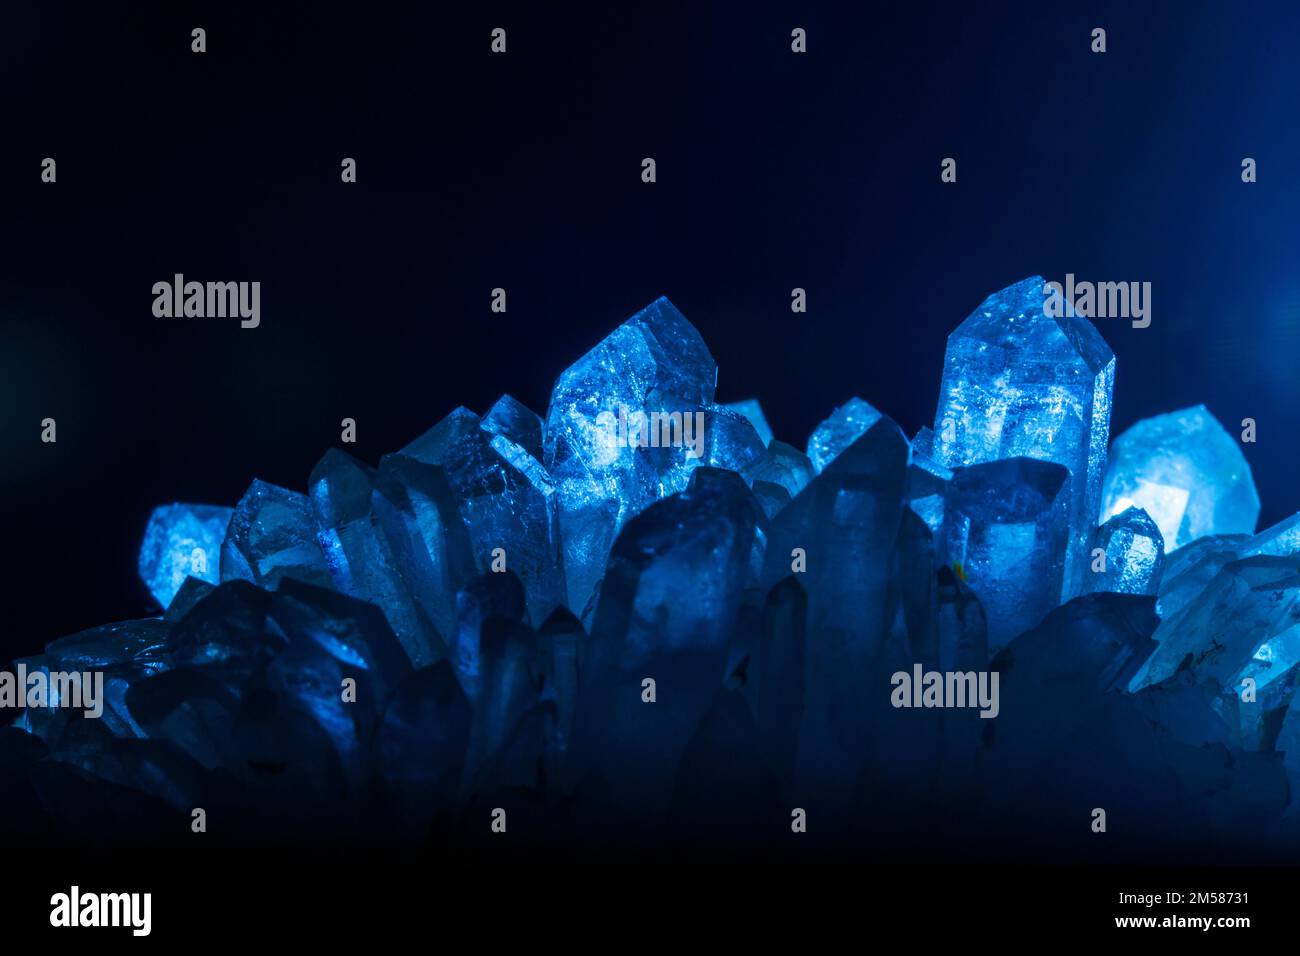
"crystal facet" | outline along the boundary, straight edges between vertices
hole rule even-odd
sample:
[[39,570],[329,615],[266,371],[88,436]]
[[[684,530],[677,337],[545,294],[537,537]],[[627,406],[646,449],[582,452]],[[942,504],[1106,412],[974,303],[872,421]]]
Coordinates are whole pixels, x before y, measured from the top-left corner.
[[1242,544],[1238,552],[1241,558],[1260,554],[1283,556],[1300,551],[1300,512],[1297,513],[1273,526],[1258,533]]
[[863,740],[871,728],[873,703],[862,695],[862,677],[883,654],[893,617],[890,568],[891,553],[902,519],[909,444],[894,421],[882,416],[826,466],[772,521],[763,581],[770,587],[794,571],[808,598],[804,688],[806,708],[800,734],[800,776],[824,787],[840,801],[846,798],[864,764]]
[[542,457],[542,433],[543,423],[537,414],[509,395],[503,395],[483,417],[482,426],[488,432],[508,439],[539,462]]
[[1164,567],[1163,539],[1157,526],[1145,512],[1138,508],[1130,508],[1109,520],[1098,529],[1092,545],[1090,590],[1142,594],[1157,594]]
[[942,535],[945,558],[979,598],[987,615],[989,645],[996,649],[1035,624],[1057,604],[1061,588],[1064,555],[1068,546],[1069,473],[1061,464],[1028,458],[1014,458],[955,469],[946,509]]
[[[576,730],[588,740],[586,758],[590,772],[600,774],[623,806],[654,819],[665,813],[672,793],[673,769],[680,758],[688,735],[710,709],[726,659],[728,638],[741,606],[754,535],[756,507],[742,481],[707,481],[655,503],[627,524],[614,545],[595,617],[588,663],[590,695],[580,701]],[[648,675],[674,702],[660,711],[658,719],[647,722],[642,708]],[[629,749],[639,753],[637,762],[625,759]]]
[[328,587],[330,576],[317,539],[310,499],[305,496],[259,480],[254,480],[233,512],[221,550],[221,581],[243,578],[265,588],[273,588],[284,575]]
[[460,407],[404,449],[402,455],[443,467],[480,574],[504,567],[518,575],[524,586],[532,619],[539,622],[565,601],[564,570],[561,560],[556,487],[542,465],[513,440],[483,429],[477,415]]
[[747,419],[753,426],[764,446],[770,445],[774,437],[770,426],[767,421],[760,403],[757,399],[748,399],[738,402],[728,403],[722,407],[728,410],[739,413]]
[[713,403],[718,367],[699,333],[666,298],[660,298],[630,318],[560,375],[554,387],[546,417],[543,461],[555,485],[570,609],[584,609],[600,577],[616,532],[631,518],[659,498],[685,488],[690,470],[697,462],[684,447],[628,447],[618,441],[618,429],[609,424],[629,415],[662,413],[694,414]]
[[162,607],[169,605],[188,575],[212,583],[219,581],[220,551],[233,510],[227,507],[178,503],[155,508],[150,517],[139,552],[138,569],[141,578]]
[[1083,587],[1088,539],[1097,523],[1110,422],[1115,362],[1113,353],[1087,318],[1071,315],[1054,318],[1046,314],[1043,278],[1031,277],[990,296],[949,336],[935,422],[935,454],[939,462],[950,469],[1020,456],[1059,463],[1070,471],[1065,496],[1068,503],[1069,539],[1061,597],[1069,597]]
[[853,442],[881,417],[881,413],[860,398],[853,397],[839,407],[815,429],[808,441],[807,454],[815,472],[821,472],[833,459]]
[[934,533],[938,533],[942,525],[945,500],[949,483],[952,478],[952,471],[941,464],[934,457],[934,435],[930,429],[923,427],[912,440],[912,457],[909,466],[907,499],[909,507],[924,520]]
[[1159,527],[1169,553],[1202,536],[1254,532],[1260,506],[1251,473],[1239,446],[1202,404],[1142,420],[1116,438],[1107,461],[1101,517],[1103,521],[1131,507],[1143,508]]
[[1191,668],[1202,681],[1214,681],[1220,688],[1231,685],[1233,677],[1249,664],[1261,646],[1300,625],[1300,556],[1257,556],[1226,563],[1202,593],[1174,615],[1165,618],[1154,636],[1160,646],[1134,678],[1130,689],[1135,691],[1173,676],[1178,671]]
[[376,604],[384,613],[414,667],[428,666],[442,656],[443,650],[440,637],[414,597],[406,579],[398,571],[396,554],[380,527],[371,505],[375,480],[372,470],[347,454],[332,448],[318,463],[309,480],[318,538],[336,590]]

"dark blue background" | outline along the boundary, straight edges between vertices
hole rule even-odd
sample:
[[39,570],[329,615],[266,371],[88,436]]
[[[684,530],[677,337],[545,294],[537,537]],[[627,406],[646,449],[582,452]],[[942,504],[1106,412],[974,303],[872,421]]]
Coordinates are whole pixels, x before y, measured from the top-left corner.
[[[32,652],[59,634],[150,610],[134,557],[150,508],[172,500],[234,503],[253,476],[299,489],[347,415],[360,423],[355,454],[373,463],[462,403],[480,412],[506,390],[543,413],[554,376],[624,317],[666,293],[702,331],[720,366],[720,398],[760,397],[778,436],[799,445],[834,405],[858,393],[912,431],[932,418],[946,334],[990,292],[1028,275],[1153,283],[1152,327],[1097,320],[1118,358],[1114,431],[1141,417],[1202,401],[1234,432],[1246,415],[1259,421],[1259,444],[1246,447],[1269,524],[1299,508],[1295,371],[1299,340],[1300,6],[1294,3],[888,4],[657,3],[381,6],[300,4],[238,10],[229,5],[6,3],[0,19],[0,290],[5,591],[10,608],[0,654]],[[198,280],[261,280],[263,325],[247,332],[233,320],[155,320],[152,284],[179,271]],[[510,52],[493,57],[488,32],[506,27]],[[809,313],[790,314],[791,287],[808,289]],[[359,183],[339,183],[342,157],[358,159]],[[39,183],[42,157],[58,159],[58,184]],[[38,441],[43,417],[58,419],[58,445]],[[957,157],[959,183],[940,184],[939,163]],[[1108,53],[1089,53],[1092,27],[1108,29]],[[790,53],[792,27],[808,30],[808,54]],[[488,310],[494,286],[508,289],[508,314]],[[208,29],[208,53],[190,53],[192,27]],[[1259,183],[1240,182],[1242,157],[1259,161]],[[658,160],[658,183],[639,181],[644,156]]]

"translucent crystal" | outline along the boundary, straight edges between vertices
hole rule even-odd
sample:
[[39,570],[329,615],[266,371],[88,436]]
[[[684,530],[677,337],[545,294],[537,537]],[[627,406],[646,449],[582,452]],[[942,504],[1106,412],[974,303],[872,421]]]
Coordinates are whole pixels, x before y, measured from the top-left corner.
[[26,729],[41,736],[50,744],[78,750],[95,744],[95,737],[64,738],[67,732],[86,731],[85,723],[96,723],[98,733],[129,737],[145,736],[131,718],[124,699],[130,685],[167,669],[171,664],[167,646],[168,625],[160,619],[141,619],[100,626],[49,642],[43,655],[21,661],[31,674],[37,671],[71,673],[103,673],[103,711],[100,720],[84,721],[78,708],[60,707],[59,686],[52,681],[49,688],[49,707],[29,708],[24,715]]
[[[619,666],[634,668],[647,657],[682,649],[720,656],[739,605],[754,529],[754,505],[744,484],[722,481],[701,481],[688,491],[666,498],[644,513],[621,534],[607,571],[593,633],[595,645],[613,654],[617,648]],[[677,602],[675,595],[690,592],[692,601]]]
[[283,576],[289,576],[315,584],[330,585],[330,576],[317,539],[310,499],[305,496],[259,480],[254,480],[236,507],[221,548],[221,580],[243,579],[272,590]]
[[1238,552],[1241,557],[1245,557],[1260,554],[1269,554],[1283,556],[1300,551],[1300,511],[1273,526],[1258,533],[1242,544]]
[[[618,804],[633,818],[658,819],[667,811],[673,787],[674,772],[692,732],[713,704],[744,591],[754,535],[755,505],[743,481],[703,481],[688,490],[656,502],[626,525],[613,547],[594,622],[590,656],[584,674],[591,692],[580,699],[575,731],[585,741],[581,765],[602,777]],[[647,722],[642,697],[647,676],[654,679],[672,701]]]
[[683,447],[625,447],[609,424],[622,415],[665,413],[692,414],[713,403],[717,367],[699,333],[666,298],[660,298],[626,321],[557,378],[546,417],[544,463],[556,486],[570,609],[583,609],[595,588],[619,528],[658,498],[686,488],[690,469],[700,462]]
[[456,595],[456,625],[450,650],[453,669],[470,702],[477,701],[481,683],[481,645],[483,629],[488,621],[495,618],[511,622],[520,622],[526,613],[524,592],[518,577],[511,572],[489,573],[474,580]]
[[1097,524],[1110,421],[1115,362],[1113,354],[1089,320],[1075,315],[1052,318],[1045,313],[1044,280],[1033,276],[990,296],[949,336],[935,422],[935,456],[944,467],[954,468],[1020,456],[1059,463],[1070,471],[1065,496],[1068,506],[1068,544],[1061,597],[1069,597],[1083,586],[1088,540]]
[[1255,681],[1257,691],[1276,682],[1280,678],[1292,672],[1300,663],[1300,626],[1292,626],[1265,641],[1255,652],[1251,659],[1231,681],[1231,686],[1240,691],[1244,679],[1248,678]]
[[268,623],[271,595],[248,582],[237,579],[222,584],[197,600],[189,611],[172,626],[168,646],[170,660],[178,667],[201,667],[216,678],[221,679],[233,690],[255,672],[266,665],[284,646],[284,635]]
[[1089,590],[1142,594],[1155,594],[1158,590],[1164,567],[1163,539],[1157,526],[1145,512],[1138,508],[1130,508],[1109,520],[1098,529],[1094,539]]
[[1130,690],[1159,683],[1181,670],[1191,670],[1201,682],[1210,682],[1225,688],[1248,665],[1262,645],[1300,625],[1300,556],[1256,556],[1227,563],[1202,593],[1178,612],[1164,619],[1154,637],[1161,645],[1133,679]]
[[60,748],[63,760],[90,774],[97,779],[140,794],[147,789],[151,796],[159,800],[168,816],[186,813],[202,795],[204,781],[201,769],[196,763],[164,741],[129,738],[110,738],[73,757],[65,746]]
[[792,446],[779,440],[774,440],[768,444],[769,465],[765,480],[769,480],[784,487],[792,497],[798,495],[810,482],[814,474],[812,466],[807,456]]
[[[287,641],[264,670],[268,709],[265,720],[281,724],[282,730],[267,737],[300,736],[302,742],[291,747],[294,760],[319,752],[325,735],[344,776],[343,785],[352,796],[363,792],[368,778],[369,732],[378,722],[381,703],[411,674],[410,661],[379,608],[331,590],[319,588],[286,578],[271,600],[270,617]],[[326,769],[332,761],[316,756],[313,761],[316,772]],[[344,679],[352,683],[353,693],[349,695]],[[304,718],[315,728],[303,725]]]
[[1260,507],[1251,472],[1239,446],[1202,404],[1140,421],[1116,438],[1106,468],[1101,517],[1103,521],[1133,506],[1144,509],[1160,528],[1169,553],[1202,536],[1254,532]]
[[374,472],[367,466],[335,448],[325,454],[310,475],[309,486],[320,543],[335,589],[380,606],[414,667],[424,667],[443,657],[444,649],[440,636],[414,597],[405,578],[399,573],[397,556],[380,527],[372,507]]
[[530,614],[535,621],[542,621],[565,599],[564,570],[561,560],[556,487],[540,463],[510,439],[486,431],[475,414],[460,407],[402,451],[403,455],[444,469],[479,572],[486,573],[503,566],[518,575],[526,591]]
[[745,417],[753,426],[764,446],[770,444],[773,439],[773,434],[771,428],[766,419],[760,403],[757,399],[748,399],[737,402],[727,403],[723,407],[728,410],[738,413]]
[[1200,594],[1224,565],[1241,557],[1240,549],[1250,538],[1246,535],[1213,535],[1200,538],[1182,547],[1165,559],[1165,566],[1159,588],[1158,610],[1162,618],[1167,618],[1183,608]]
[[375,482],[371,505],[401,574],[412,594],[445,643],[455,631],[456,593],[478,574],[470,537],[461,519],[457,499],[445,469],[401,454],[394,454],[383,457]]
[[539,462],[542,457],[542,420],[537,414],[509,395],[503,395],[482,419],[482,426],[486,432],[505,437]]
[[773,517],[792,500],[791,494],[785,487],[768,481],[759,480],[754,483],[752,490],[763,512],[769,519]]
[[750,420],[740,413],[721,406],[713,406],[704,413],[704,459],[700,464],[735,471],[752,483],[756,476],[770,480],[781,477],[779,469],[772,465],[766,445]]
[[805,557],[799,580],[808,593],[811,630],[821,632],[823,628],[836,632],[836,639],[817,649],[827,653],[827,670],[836,670],[835,658],[860,659],[876,652],[889,623],[888,586],[890,552],[899,530],[908,451],[907,442],[893,421],[883,416],[819,474],[773,520],[764,581],[770,586],[792,572],[795,548]]
[[912,454],[909,466],[906,499],[909,506],[936,534],[940,531],[943,519],[944,502],[953,472],[934,458],[934,433],[927,427],[922,427],[912,441]]
[[220,551],[233,510],[227,507],[176,503],[155,508],[150,517],[138,555],[138,570],[141,578],[162,607],[167,607],[188,575],[212,583],[219,581]]
[[853,397],[837,409],[815,429],[808,441],[807,454],[815,473],[821,472],[831,461],[869,428],[881,417],[881,413],[860,398]]
[[[318,646],[350,673],[364,673],[375,701],[402,682],[412,670],[407,657],[379,608],[332,590],[290,580],[282,583],[271,601],[270,616],[282,634],[291,642],[300,638]],[[339,698],[338,687],[329,688]]]
[[150,670],[165,668],[168,626],[159,619],[148,618],[103,625],[52,641],[46,647],[44,657],[53,670],[76,671],[92,671],[127,661],[149,665]]
[[824,787],[840,803],[848,799],[864,766],[866,742],[872,734],[874,700],[862,693],[862,682],[873,661],[883,654],[893,620],[891,585],[891,553],[900,530],[909,445],[895,423],[883,416],[835,458],[771,522],[764,581],[770,587],[794,571],[806,591],[808,639],[805,644],[805,712],[800,731],[799,776],[810,786]]
[[1213,708],[1214,693],[1182,678],[1133,693],[1124,692],[1141,664],[1153,651],[1152,633],[1159,622],[1153,612],[1154,598],[1145,594],[1091,593],[1053,610],[1036,629],[1012,642],[990,665],[1001,674],[1001,712],[996,721],[985,721],[982,766],[985,789],[998,818],[1009,812],[1025,813],[1036,819],[1066,819],[1081,790],[1100,794],[1095,803],[1112,815],[1117,805],[1145,836],[1165,845],[1179,845],[1191,826],[1209,826],[1215,832],[1242,834],[1266,819],[1275,820],[1288,799],[1280,768],[1270,754],[1250,754],[1236,748],[1234,733]]
[[1058,603],[1063,573],[1063,559],[1069,540],[1069,472],[1059,464],[1027,458],[1015,458],[955,469],[946,508],[942,536],[945,558],[979,598],[987,616],[989,647],[996,649],[1035,624]]
[[1242,746],[1247,750],[1269,752],[1280,749],[1276,744],[1285,717],[1295,697],[1300,670],[1300,665],[1283,670],[1275,668],[1268,676],[1248,672],[1245,676],[1253,676],[1257,681],[1255,701],[1243,701],[1241,683],[1222,692],[1219,697],[1226,720],[1235,715]]

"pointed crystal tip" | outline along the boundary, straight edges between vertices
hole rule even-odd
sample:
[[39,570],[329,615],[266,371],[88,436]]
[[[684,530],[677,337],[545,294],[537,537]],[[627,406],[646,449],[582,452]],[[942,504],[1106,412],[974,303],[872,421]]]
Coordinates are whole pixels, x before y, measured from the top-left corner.
[[1251,472],[1238,444],[1202,404],[1141,420],[1115,439],[1110,449],[1103,487],[1101,517],[1103,521],[1132,507],[1142,508],[1154,520],[1163,536],[1167,553],[1205,535],[1253,533],[1261,506]]

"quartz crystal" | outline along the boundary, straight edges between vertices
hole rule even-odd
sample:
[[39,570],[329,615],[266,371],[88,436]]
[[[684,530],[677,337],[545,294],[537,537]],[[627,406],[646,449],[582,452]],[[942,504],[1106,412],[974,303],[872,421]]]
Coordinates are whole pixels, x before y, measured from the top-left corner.
[[942,537],[947,562],[978,596],[987,615],[989,646],[997,649],[1037,622],[1058,603],[1069,536],[1069,473],[1062,465],[1028,458],[1013,458],[955,469],[945,513]]
[[1164,567],[1163,539],[1157,526],[1145,512],[1138,508],[1130,508],[1109,520],[1098,529],[1093,541],[1090,590],[1143,594],[1157,594]]
[[840,453],[852,443],[882,416],[879,412],[862,399],[854,397],[838,408],[814,430],[808,441],[807,453],[815,472],[821,472]]
[[556,490],[560,536],[567,576],[568,607],[581,611],[593,594],[618,529],[655,500],[685,488],[691,468],[697,463],[684,447],[628,447],[616,426],[621,415],[692,414],[713,403],[718,367],[699,333],[666,298],[660,298],[626,321],[560,375],[553,389],[545,421],[544,463]]
[[1033,276],[990,296],[949,336],[934,426],[934,452],[939,462],[950,469],[1003,459],[1026,457],[1059,463],[1069,471],[1064,497],[1068,504],[1069,535],[1060,597],[1069,597],[1083,588],[1088,541],[1097,523],[1109,432],[1115,360],[1111,350],[1088,319],[1073,314],[1054,318],[1045,313],[1044,279]]
[[1237,443],[1203,405],[1141,420],[1114,440],[1106,467],[1101,517],[1103,521],[1133,506],[1143,509],[1156,522],[1169,553],[1203,536],[1254,532],[1260,506],[1250,469]]
[[173,504],[156,507],[150,517],[138,555],[138,570],[141,578],[162,607],[169,605],[188,575],[215,584],[219,579],[221,547],[233,509],[221,506],[182,504]]

